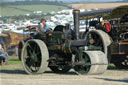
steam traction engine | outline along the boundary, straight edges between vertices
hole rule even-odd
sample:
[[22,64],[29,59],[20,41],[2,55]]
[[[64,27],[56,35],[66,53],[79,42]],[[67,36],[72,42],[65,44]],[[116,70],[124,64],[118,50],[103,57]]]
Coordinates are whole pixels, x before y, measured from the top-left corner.
[[[43,73],[46,69],[48,66],[53,72],[58,73],[65,73],[69,71],[72,67],[78,74],[97,74],[104,73],[107,68],[108,62],[106,55],[102,52],[100,51],[96,51],[93,49],[87,49],[87,39],[80,39],[79,30],[79,16],[80,12],[79,10],[75,10],[73,11],[74,19],[74,30],[71,29],[69,25],[64,26],[60,25],[57,26],[52,33],[34,33],[32,37],[29,39],[25,40],[25,44],[23,46],[21,55],[21,59],[25,70],[28,74],[32,74]],[[95,46],[91,48],[99,49],[99,47]]]
[[91,46],[95,46],[99,47],[102,52],[104,52],[107,57],[109,62],[112,63],[114,63],[117,68],[122,69],[128,69],[128,7],[126,4],[125,6],[115,7],[117,8],[104,9],[98,10],[87,12],[81,13],[80,15],[80,19],[82,20],[86,20],[86,23],[89,23],[89,27],[85,28],[88,30],[85,32],[84,31],[82,38],[88,39],[86,40],[88,41],[87,44],[88,48],[91,48]]

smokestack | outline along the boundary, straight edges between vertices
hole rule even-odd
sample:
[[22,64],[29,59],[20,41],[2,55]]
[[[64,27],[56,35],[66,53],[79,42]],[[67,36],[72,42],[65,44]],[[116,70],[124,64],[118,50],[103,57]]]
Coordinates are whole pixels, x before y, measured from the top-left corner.
[[73,10],[74,22],[74,30],[77,41],[79,38],[79,26],[80,22],[79,18],[80,14],[80,10]]

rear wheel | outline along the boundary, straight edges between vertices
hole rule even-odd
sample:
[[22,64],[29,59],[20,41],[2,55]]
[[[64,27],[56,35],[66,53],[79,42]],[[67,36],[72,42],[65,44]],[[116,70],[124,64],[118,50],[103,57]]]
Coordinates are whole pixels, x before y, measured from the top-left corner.
[[48,65],[48,62],[47,61],[49,57],[48,51],[47,47],[44,42],[40,40],[32,39],[33,40],[29,40],[24,44],[21,57],[24,69],[25,69],[26,73],[31,74],[43,73],[46,69]]
[[119,69],[128,69],[128,62],[117,61],[119,62],[115,62],[114,65]]
[[[119,69],[128,69],[128,57],[127,59],[126,55],[121,55],[123,56],[116,57],[113,62],[115,66]],[[120,58],[119,59],[119,57],[120,57]]]

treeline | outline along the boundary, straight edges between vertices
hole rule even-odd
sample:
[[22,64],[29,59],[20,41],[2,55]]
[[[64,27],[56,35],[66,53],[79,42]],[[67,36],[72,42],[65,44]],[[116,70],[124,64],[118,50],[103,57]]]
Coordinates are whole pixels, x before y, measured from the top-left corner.
[[119,2],[128,2],[128,0],[122,0],[120,1],[116,1]]
[[28,0],[24,1],[20,1],[10,2],[6,2],[0,3],[0,6],[13,5],[51,5],[64,6],[69,7],[67,8],[71,9],[73,8],[69,6],[65,3],[61,1],[50,1],[46,0],[48,1],[44,1],[36,0],[38,1],[35,0],[31,1]]
[[123,0],[123,2],[128,2],[128,0]]
[[61,1],[45,1],[35,0],[31,1],[28,0],[24,1],[20,1],[10,2],[6,2],[0,3],[0,5],[44,5],[42,4],[47,5],[56,5],[65,6],[65,4]]
[[67,4],[61,1],[47,1],[49,0],[43,1],[37,0],[29,1],[31,0],[28,0],[24,1],[20,1],[10,2],[6,2],[0,3],[0,6],[13,5],[51,5],[64,6],[69,7],[67,8],[72,9],[72,7],[67,5]]

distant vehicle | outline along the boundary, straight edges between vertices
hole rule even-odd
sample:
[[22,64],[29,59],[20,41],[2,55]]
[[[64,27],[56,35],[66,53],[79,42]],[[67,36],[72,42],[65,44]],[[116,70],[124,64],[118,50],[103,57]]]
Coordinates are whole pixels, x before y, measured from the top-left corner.
[[1,32],[4,34],[0,34],[0,45],[1,43],[7,53],[10,55],[14,55],[16,52],[16,47],[18,46],[19,42],[25,38],[26,37],[22,35],[27,35],[26,36],[29,34],[27,33],[23,33],[25,34],[21,33],[23,32],[22,30],[20,34],[19,31],[15,32],[11,31],[3,31],[5,32]]

